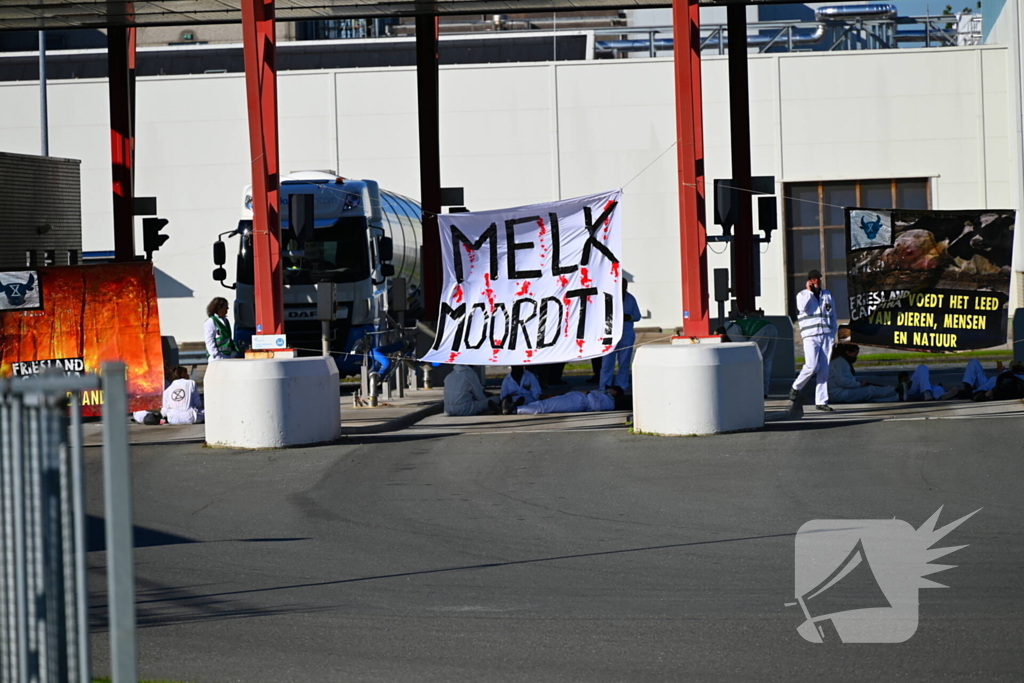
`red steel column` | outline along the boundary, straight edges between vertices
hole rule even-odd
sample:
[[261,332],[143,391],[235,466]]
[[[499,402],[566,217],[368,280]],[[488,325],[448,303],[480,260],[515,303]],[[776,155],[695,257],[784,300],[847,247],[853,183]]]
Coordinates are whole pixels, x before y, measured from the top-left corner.
[[438,17],[425,15],[416,17],[416,49],[419,131],[419,150],[423,240],[422,287],[426,321],[433,321],[437,319],[441,289],[442,264],[437,216],[441,209],[440,149],[439,135],[438,34]]
[[705,212],[700,45],[699,38],[699,8],[697,0],[673,0],[674,55],[676,98],[677,145],[683,316],[683,332],[684,336],[703,337],[709,336],[709,324]]
[[134,237],[132,148],[132,103],[129,72],[129,29],[123,26],[107,28],[108,50],[108,87],[111,145],[111,160],[113,201],[114,257],[117,262],[133,261],[135,256]]
[[256,334],[283,334],[283,285],[280,254],[280,211],[276,64],[274,0],[242,0],[243,50],[246,81],[248,119],[251,155],[253,214],[253,236]]

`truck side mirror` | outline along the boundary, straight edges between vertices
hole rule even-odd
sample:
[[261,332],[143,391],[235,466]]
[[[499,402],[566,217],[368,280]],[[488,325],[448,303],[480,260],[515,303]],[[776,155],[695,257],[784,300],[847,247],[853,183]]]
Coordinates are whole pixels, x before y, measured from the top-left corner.
[[[213,246],[213,260],[216,266],[223,266],[226,262],[226,244],[218,239]],[[222,281],[226,278],[226,274],[218,279],[216,275],[217,271],[224,272],[223,268],[218,268],[215,272],[214,279]]]
[[381,267],[381,273],[384,278],[391,277],[395,275],[395,266],[391,264],[383,264]]
[[222,267],[217,267],[213,272],[212,276],[214,280],[219,282],[223,284],[227,277],[226,270]]
[[378,245],[379,258],[382,263],[386,263],[393,260],[393,241],[391,237],[383,236],[379,238]]

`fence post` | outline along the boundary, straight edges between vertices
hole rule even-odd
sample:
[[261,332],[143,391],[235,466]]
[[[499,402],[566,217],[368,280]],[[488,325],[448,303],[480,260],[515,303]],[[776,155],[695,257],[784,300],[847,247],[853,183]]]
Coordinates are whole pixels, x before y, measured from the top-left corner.
[[124,362],[111,362],[102,365],[102,383],[104,394],[103,419],[103,462],[107,567],[110,611],[111,670],[113,683],[136,683],[138,679],[135,634],[133,547],[131,480],[127,420],[128,412]]

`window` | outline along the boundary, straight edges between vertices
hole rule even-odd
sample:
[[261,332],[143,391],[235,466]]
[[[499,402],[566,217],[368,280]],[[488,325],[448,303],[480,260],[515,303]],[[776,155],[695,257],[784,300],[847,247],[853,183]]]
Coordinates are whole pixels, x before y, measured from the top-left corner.
[[832,292],[837,308],[837,317],[841,320],[849,319],[844,208],[852,206],[883,209],[899,208],[924,210],[930,207],[929,185],[927,178],[907,179],[792,183],[784,188],[784,211],[788,289],[788,309],[791,316],[795,316],[795,294],[805,287],[807,271],[818,268],[824,275],[824,286]]

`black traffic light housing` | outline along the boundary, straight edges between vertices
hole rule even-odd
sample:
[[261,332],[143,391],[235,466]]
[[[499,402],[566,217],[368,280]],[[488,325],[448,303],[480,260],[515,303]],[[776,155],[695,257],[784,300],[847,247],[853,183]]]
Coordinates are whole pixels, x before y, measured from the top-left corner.
[[169,239],[169,235],[159,233],[169,223],[168,219],[153,217],[147,217],[143,219],[143,245],[147,260],[152,260],[152,253],[160,249],[161,245]]

